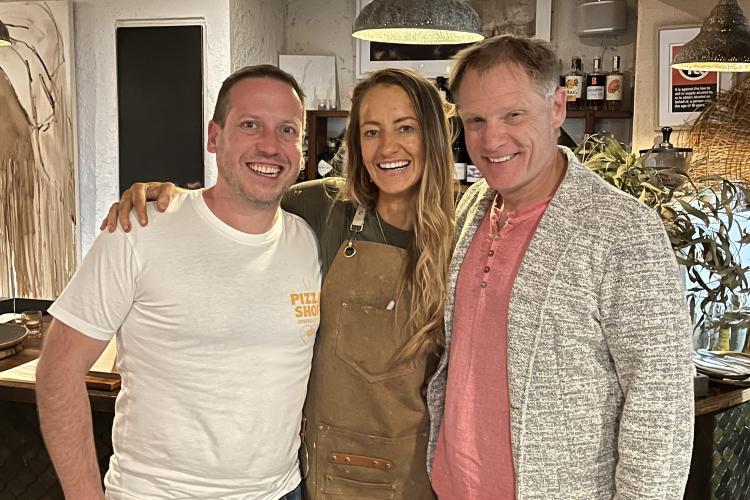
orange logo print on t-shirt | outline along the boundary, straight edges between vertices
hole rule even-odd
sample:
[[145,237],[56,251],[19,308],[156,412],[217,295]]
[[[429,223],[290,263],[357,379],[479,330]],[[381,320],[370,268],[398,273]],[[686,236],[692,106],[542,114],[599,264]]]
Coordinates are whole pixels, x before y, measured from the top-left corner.
[[319,304],[320,292],[299,292],[290,294],[290,302],[294,307],[295,317],[299,319],[302,318],[311,318],[318,317],[320,313]]
[[294,313],[298,323],[302,326],[300,337],[304,343],[308,343],[310,340],[314,340],[319,320],[320,310],[320,292],[299,292],[290,294],[290,302],[294,309]]

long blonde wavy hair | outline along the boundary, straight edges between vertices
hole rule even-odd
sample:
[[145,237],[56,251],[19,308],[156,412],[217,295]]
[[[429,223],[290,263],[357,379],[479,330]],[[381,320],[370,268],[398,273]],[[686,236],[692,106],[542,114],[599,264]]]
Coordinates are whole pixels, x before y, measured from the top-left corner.
[[433,84],[416,73],[408,70],[390,68],[375,72],[354,87],[348,125],[344,139],[346,154],[346,181],[340,196],[372,210],[376,207],[379,191],[370,178],[362,158],[360,135],[360,110],[363,99],[369,90],[378,85],[394,85],[406,91],[420,125],[425,156],[425,166],[413,204],[413,238],[407,249],[407,258],[397,290],[397,298],[407,298],[411,301],[409,315],[404,327],[408,339],[394,361],[400,362],[412,359],[429,349],[437,350],[444,345],[443,313],[447,290],[446,280],[451,255],[455,221],[454,210],[454,187],[451,142],[452,135],[448,119],[453,113],[453,106],[444,101]]

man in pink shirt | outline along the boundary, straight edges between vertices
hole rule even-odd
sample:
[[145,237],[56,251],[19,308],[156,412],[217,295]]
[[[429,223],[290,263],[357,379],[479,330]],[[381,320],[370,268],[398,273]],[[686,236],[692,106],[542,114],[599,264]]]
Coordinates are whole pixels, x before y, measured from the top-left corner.
[[544,42],[503,35],[486,40],[458,54],[451,80],[470,156],[486,179],[468,190],[457,210],[456,248],[451,268],[445,318],[447,348],[427,391],[432,423],[428,460],[434,488],[441,500],[502,499],[682,499],[689,468],[693,427],[690,325],[681,278],[663,226],[656,212],[614,188],[580,165],[573,152],[556,144],[566,107],[566,92],[558,86],[557,58]]

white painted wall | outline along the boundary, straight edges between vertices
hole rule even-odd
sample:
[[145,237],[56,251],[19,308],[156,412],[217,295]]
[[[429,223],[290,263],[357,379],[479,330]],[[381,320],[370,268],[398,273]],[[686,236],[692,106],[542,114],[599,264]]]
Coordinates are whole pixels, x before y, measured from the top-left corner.
[[[628,26],[626,33],[605,36],[601,35],[580,37],[575,33],[579,2],[570,0],[553,0],[551,44],[560,59],[560,72],[564,73],[570,69],[572,58],[577,56],[582,58],[585,72],[592,71],[594,57],[601,57],[604,71],[611,71],[613,55],[621,56],[621,66],[626,84],[623,99],[623,107],[631,109],[633,93],[636,27],[636,0],[627,0]],[[596,125],[598,129],[613,133],[619,140],[627,144],[631,141],[631,120],[612,119],[599,121]],[[576,140],[582,139],[584,132],[584,119],[567,119],[563,128]]]
[[286,41],[283,53],[305,55],[332,55],[336,57],[336,63],[340,108],[349,110],[351,102],[351,91],[356,81],[354,65],[354,39],[350,36],[355,16],[355,0],[287,0],[286,27]]
[[[99,222],[110,206],[118,197],[118,132],[116,72],[116,28],[118,21],[143,21],[169,19],[194,20],[205,23],[206,48],[204,61],[205,73],[205,89],[204,114],[210,116],[222,81],[230,72],[230,39],[229,0],[214,0],[207,2],[200,0],[74,0],[76,66],[78,117],[80,216],[81,245],[83,255],[87,252],[98,233]],[[213,156],[206,156],[206,184],[215,182],[216,170]]]
[[231,42],[230,41],[232,72],[245,66],[259,64],[278,64],[278,54],[283,51],[285,40],[286,10],[286,2],[279,0],[230,0],[229,6]]

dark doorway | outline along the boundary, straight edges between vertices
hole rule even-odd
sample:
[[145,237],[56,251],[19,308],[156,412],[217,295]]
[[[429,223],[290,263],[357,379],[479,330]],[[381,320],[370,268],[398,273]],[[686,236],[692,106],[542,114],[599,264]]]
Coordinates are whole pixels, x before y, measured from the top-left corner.
[[204,148],[202,26],[163,26],[159,27],[122,27],[117,29],[118,116],[119,130],[119,184],[121,193],[135,181],[170,181],[183,187],[196,182],[202,185],[204,177]]

